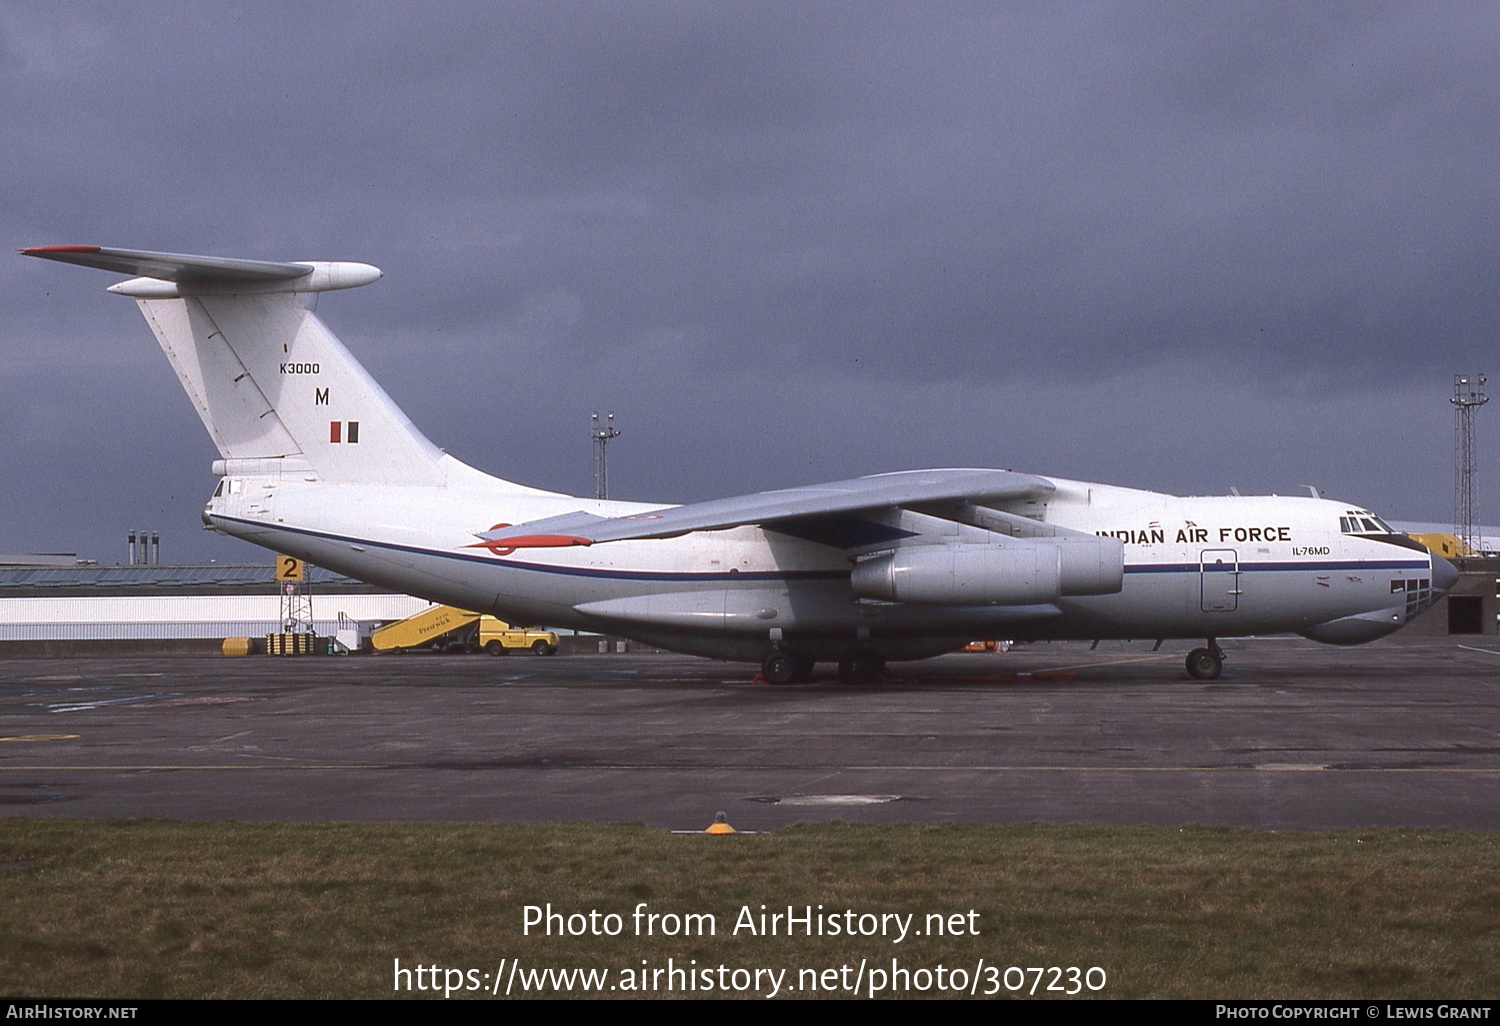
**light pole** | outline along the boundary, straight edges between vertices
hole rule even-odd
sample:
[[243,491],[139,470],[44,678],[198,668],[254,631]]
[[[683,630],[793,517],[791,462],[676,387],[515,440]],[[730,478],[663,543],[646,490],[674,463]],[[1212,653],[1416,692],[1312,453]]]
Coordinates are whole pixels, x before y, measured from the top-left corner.
[[1483,390],[1487,378],[1482,374],[1471,375],[1454,375],[1454,394],[1450,400],[1456,411],[1454,533],[1468,551],[1462,554],[1480,554],[1480,540],[1476,534],[1476,452],[1474,428],[1474,411],[1489,401]]
[[594,440],[595,452],[595,483],[596,499],[608,499],[606,444],[609,440],[618,436],[620,432],[614,425],[615,415],[613,411],[608,412],[602,422],[599,412],[594,411],[591,416],[590,437]]

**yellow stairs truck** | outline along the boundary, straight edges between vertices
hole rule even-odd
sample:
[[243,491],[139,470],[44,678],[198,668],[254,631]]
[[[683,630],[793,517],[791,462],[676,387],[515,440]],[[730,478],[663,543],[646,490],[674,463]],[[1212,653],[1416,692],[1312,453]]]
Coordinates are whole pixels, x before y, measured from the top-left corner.
[[559,640],[555,632],[511,626],[495,617],[440,604],[374,631],[370,637],[371,647],[379,653],[420,649],[473,652],[481,650],[493,656],[503,655],[512,650],[528,650],[538,655],[552,655],[557,651]]

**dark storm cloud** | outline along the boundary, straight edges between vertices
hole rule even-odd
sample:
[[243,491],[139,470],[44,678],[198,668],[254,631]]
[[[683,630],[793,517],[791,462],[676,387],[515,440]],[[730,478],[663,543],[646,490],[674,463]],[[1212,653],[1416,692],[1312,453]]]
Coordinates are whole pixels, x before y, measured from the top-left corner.
[[[688,498],[917,463],[1002,463],[1167,488],[1286,486],[1318,469],[1288,447],[1338,405],[1342,428],[1417,476],[1368,496],[1441,518],[1447,504],[1447,439],[1403,434],[1441,404],[1451,372],[1482,368],[1500,320],[1495,284],[1500,19],[1488,4],[639,4],[48,4],[0,10],[0,100],[11,157],[0,170],[0,195],[15,246],[73,241],[284,259],[366,259],[388,272],[378,287],[324,300],[323,313],[421,426],[464,459],[544,485],[588,490],[584,416],[592,405],[628,410],[619,475],[639,497]],[[130,360],[132,401],[110,411],[147,436],[160,406],[184,403],[127,302],[96,294],[108,277],[14,259],[1,268],[0,374],[14,395],[38,380],[83,394],[120,387],[110,370]],[[27,466],[41,474],[53,445],[41,412],[18,406],[3,423],[35,445]],[[162,439],[162,474],[202,465],[205,441]]]

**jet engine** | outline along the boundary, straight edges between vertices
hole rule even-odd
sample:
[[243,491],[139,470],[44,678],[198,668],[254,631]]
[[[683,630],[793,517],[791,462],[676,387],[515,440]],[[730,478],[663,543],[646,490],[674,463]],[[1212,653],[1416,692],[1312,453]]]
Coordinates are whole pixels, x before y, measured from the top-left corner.
[[1042,539],[1016,539],[997,544],[946,544],[905,547],[864,560],[855,565],[851,577],[854,592],[861,597],[898,602],[951,605],[1023,605],[1049,603],[1061,597],[1120,593],[1123,585],[1123,545],[1118,538],[1067,536]]

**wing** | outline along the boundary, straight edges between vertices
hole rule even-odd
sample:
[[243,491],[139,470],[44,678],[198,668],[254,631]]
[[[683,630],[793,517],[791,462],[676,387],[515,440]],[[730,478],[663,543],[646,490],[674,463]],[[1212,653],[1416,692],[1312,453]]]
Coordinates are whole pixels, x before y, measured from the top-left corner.
[[778,523],[895,508],[922,507],[924,511],[971,509],[993,503],[1046,496],[1055,490],[1053,483],[1044,478],[1002,470],[941,469],[892,473],[666,508],[619,518],[602,517],[581,511],[476,534],[482,540],[478,547],[538,548],[589,545],[613,541],[668,538],[694,532],[757,525],[774,528]]

